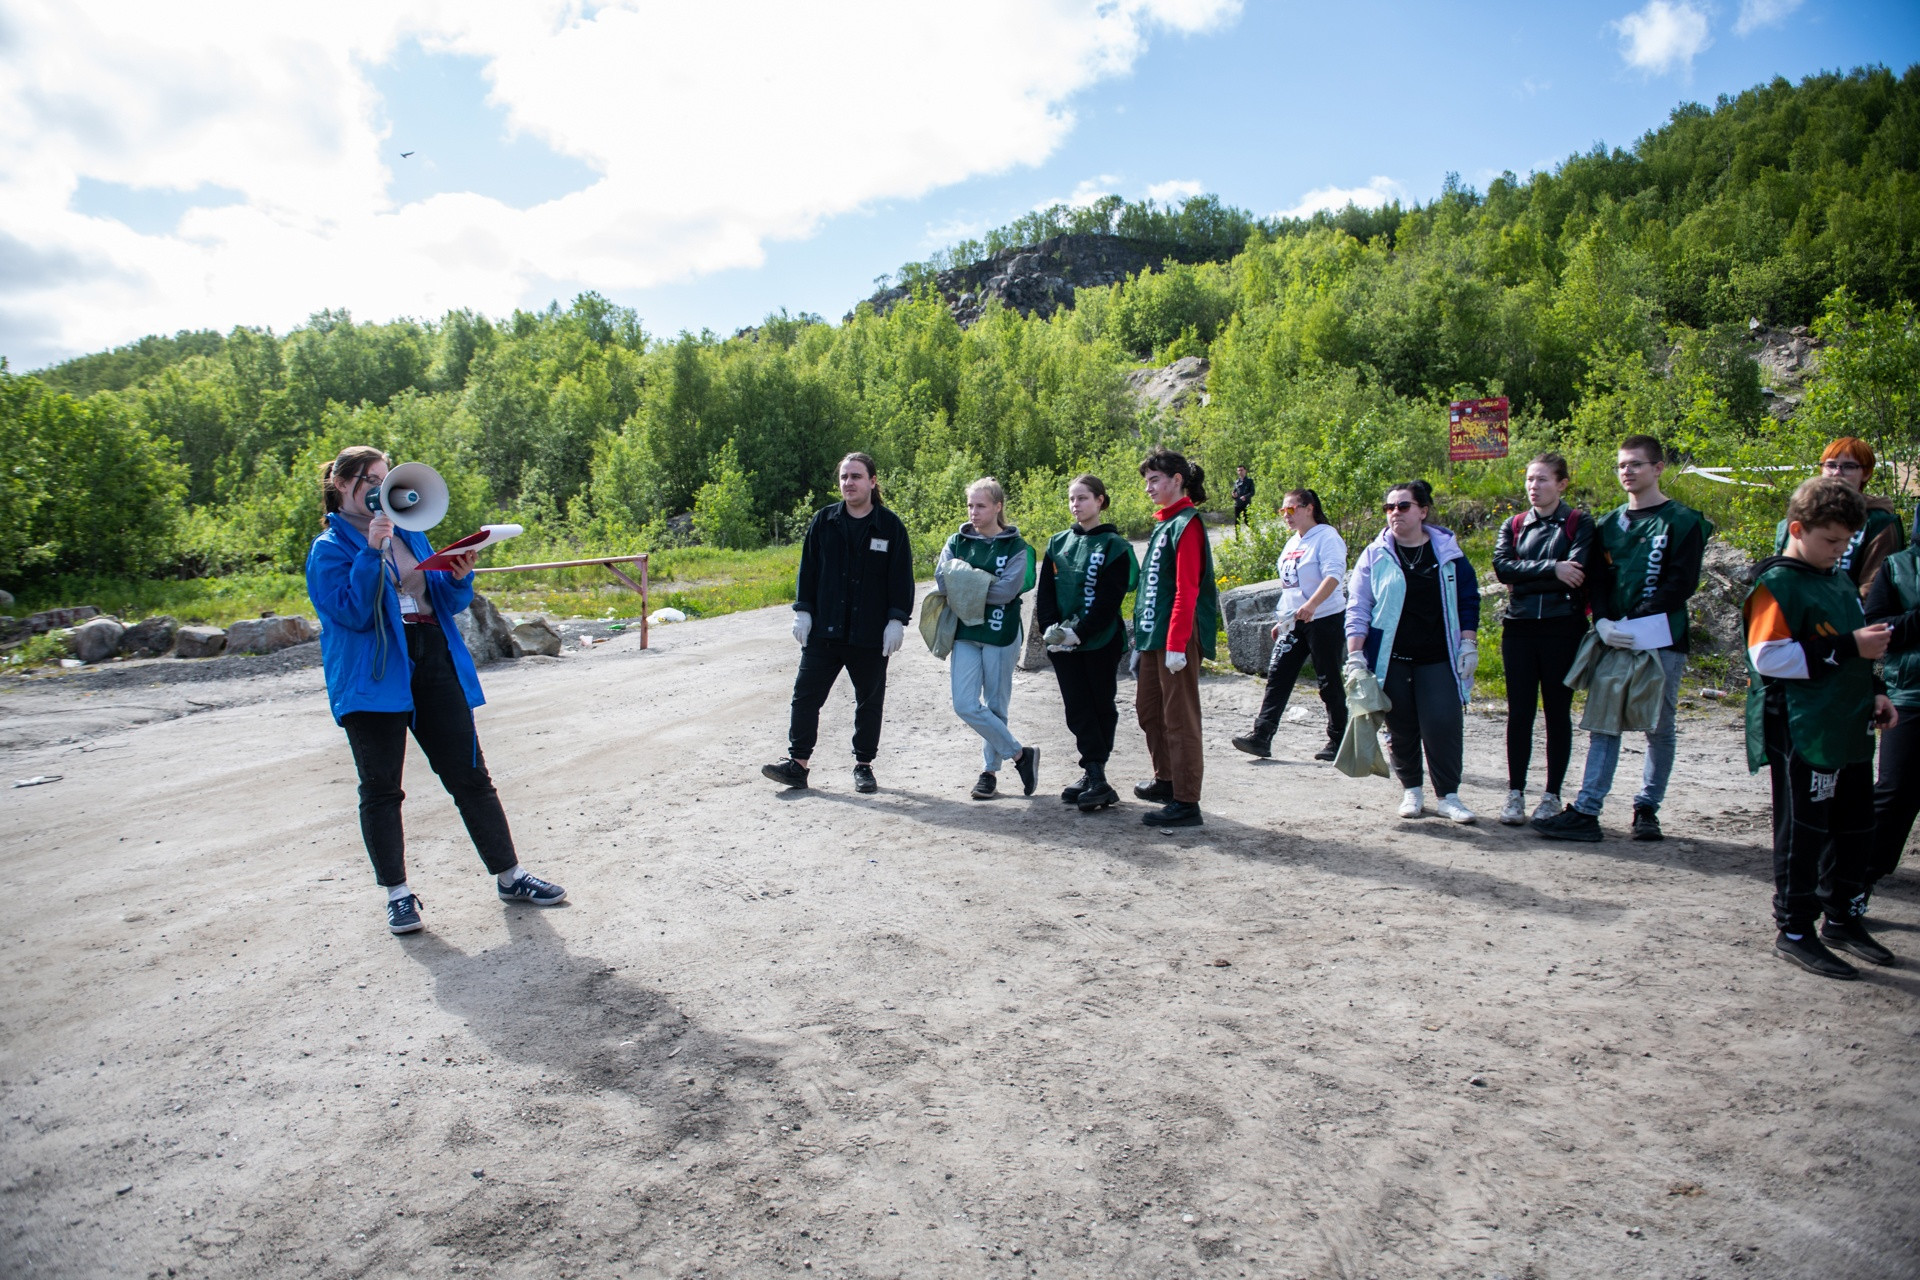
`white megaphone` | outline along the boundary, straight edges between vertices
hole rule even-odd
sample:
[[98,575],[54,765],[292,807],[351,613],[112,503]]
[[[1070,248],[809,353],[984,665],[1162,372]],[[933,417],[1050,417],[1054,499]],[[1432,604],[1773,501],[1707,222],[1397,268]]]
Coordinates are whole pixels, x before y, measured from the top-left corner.
[[396,527],[412,531],[424,531],[438,524],[445,517],[450,501],[448,486],[436,470],[426,464],[406,463],[392,468],[379,488],[367,494],[367,505],[372,512],[384,512]]

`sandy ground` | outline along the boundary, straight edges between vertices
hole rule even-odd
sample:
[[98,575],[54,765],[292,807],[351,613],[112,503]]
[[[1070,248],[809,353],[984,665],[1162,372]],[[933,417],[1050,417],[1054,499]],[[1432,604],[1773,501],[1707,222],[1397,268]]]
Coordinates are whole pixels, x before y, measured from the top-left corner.
[[[946,708],[946,671],[915,642],[894,662],[877,797],[852,792],[844,684],[827,710],[813,791],[783,794],[757,775],[781,751],[795,652],[779,609],[657,629],[651,653],[626,636],[595,652],[490,668],[482,736],[528,866],[569,886],[572,904],[547,912],[497,902],[444,795],[415,758],[411,870],[430,928],[392,939],[356,833],[353,767],[313,668],[292,660],[166,684],[160,665],[9,685],[0,702],[5,778],[61,773],[58,784],[0,792],[15,909],[0,939],[0,1272],[7,1276],[872,1276],[1226,1277],[1911,1276],[1920,1271],[1920,874],[1905,868],[1875,900],[1882,937],[1915,962],[1843,986],[1771,957],[1765,780],[1749,779],[1724,709],[1688,719],[1664,845],[1628,844],[1618,803],[1602,846],[1555,846],[1490,822],[1503,794],[1498,719],[1471,718],[1466,796],[1487,815],[1474,829],[1395,819],[1396,788],[1311,762],[1318,723],[1284,725],[1273,763],[1231,752],[1260,687],[1238,676],[1211,677],[1205,829],[1158,835],[1138,825],[1139,804],[1084,817],[1057,802],[1073,758],[1049,674],[1018,678],[1014,727],[1044,749],[1040,794],[970,803],[978,745]],[[1117,779],[1146,773],[1127,685]]]

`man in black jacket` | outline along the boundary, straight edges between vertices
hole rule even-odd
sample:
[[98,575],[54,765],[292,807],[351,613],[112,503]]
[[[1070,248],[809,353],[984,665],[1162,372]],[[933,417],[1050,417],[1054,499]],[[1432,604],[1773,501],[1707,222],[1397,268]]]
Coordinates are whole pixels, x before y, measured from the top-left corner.
[[761,769],[765,777],[793,788],[806,788],[821,707],[842,670],[848,673],[857,700],[853,739],[855,788],[863,794],[878,790],[870,764],[877,752],[884,704],[887,661],[900,647],[912,611],[914,591],[911,546],[901,519],[881,504],[873,458],[854,452],[841,461],[838,480],[843,500],[816,513],[805,532],[797,580],[792,633],[803,649],[791,703],[789,757]]
[[1245,519],[1246,513],[1255,494],[1255,484],[1244,464],[1236,467],[1236,478],[1230,490],[1234,505],[1234,523],[1236,527]]

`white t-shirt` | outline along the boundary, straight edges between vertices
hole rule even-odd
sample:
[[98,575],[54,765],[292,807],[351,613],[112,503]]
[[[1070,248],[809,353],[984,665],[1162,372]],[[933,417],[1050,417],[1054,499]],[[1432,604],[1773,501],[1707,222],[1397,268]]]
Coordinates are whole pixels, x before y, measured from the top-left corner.
[[1304,534],[1295,533],[1289,539],[1277,563],[1277,571],[1283,590],[1277,609],[1281,613],[1295,612],[1318,589],[1323,578],[1333,577],[1337,584],[1328,599],[1315,610],[1315,618],[1321,618],[1344,612],[1347,604],[1344,582],[1347,568],[1347,549],[1343,540],[1331,524],[1317,524]]

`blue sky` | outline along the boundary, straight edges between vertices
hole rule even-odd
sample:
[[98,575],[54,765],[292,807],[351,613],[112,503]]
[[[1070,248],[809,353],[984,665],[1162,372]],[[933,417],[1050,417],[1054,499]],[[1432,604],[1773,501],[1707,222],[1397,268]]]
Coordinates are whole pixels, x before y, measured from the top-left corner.
[[495,315],[592,288],[636,309],[650,332],[731,331],[780,308],[840,317],[885,271],[1054,200],[1209,191],[1261,215],[1360,198],[1432,199],[1451,170],[1476,187],[1501,171],[1546,168],[1598,142],[1626,147],[1688,99],[1706,103],[1777,76],[1920,61],[1920,5],[1806,0],[1643,0],[1643,4],[1294,4],[1201,0],[1000,0],[798,10],[746,0],[696,11],[646,0],[476,5],[453,21],[431,6],[288,6],[240,24],[133,18],[97,25],[61,6],[24,7],[1,57],[0,178],[0,349],[18,369],[175,327],[267,324],[283,331],[317,308],[343,306],[372,321],[466,305]]

